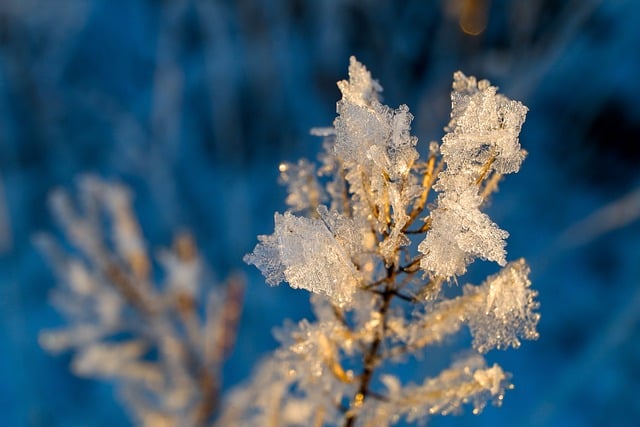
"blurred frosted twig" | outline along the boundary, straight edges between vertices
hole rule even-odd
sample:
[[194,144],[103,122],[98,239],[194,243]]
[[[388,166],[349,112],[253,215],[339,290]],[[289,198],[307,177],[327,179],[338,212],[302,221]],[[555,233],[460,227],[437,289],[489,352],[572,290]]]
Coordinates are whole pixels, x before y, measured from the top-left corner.
[[[50,235],[38,235],[37,244],[49,258],[60,283],[52,295],[52,302],[67,318],[68,325],[61,329],[42,332],[40,339],[41,345],[51,352],[73,350],[72,370],[78,375],[112,380],[117,384],[123,403],[129,410],[134,421],[141,426],[203,426],[210,422],[217,409],[223,362],[233,345],[242,301],[243,279],[237,276],[231,277],[224,288],[210,288],[204,263],[191,236],[185,232],[177,235],[172,250],[161,250],[155,258],[150,257],[139,225],[131,209],[131,196],[124,186],[109,183],[92,176],[84,176],[79,181],[78,205],[61,189],[51,195],[51,207],[66,238],[60,244]],[[162,267],[158,272],[155,266],[156,262]]]

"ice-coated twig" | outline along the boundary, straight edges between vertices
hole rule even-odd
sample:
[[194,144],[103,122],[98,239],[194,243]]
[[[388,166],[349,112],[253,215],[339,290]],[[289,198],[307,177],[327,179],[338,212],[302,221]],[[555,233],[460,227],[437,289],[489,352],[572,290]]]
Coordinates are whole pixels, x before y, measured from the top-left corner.
[[[337,83],[342,94],[333,128],[316,129],[314,133],[325,138],[317,176],[310,176],[316,169],[309,160],[281,166],[282,182],[288,186],[290,211],[275,215],[275,233],[259,237],[259,243],[245,261],[258,267],[272,286],[281,282],[310,291],[317,320],[290,324],[276,334],[282,345],[256,372],[255,377],[229,396],[222,420],[240,425],[317,426],[387,426],[404,418],[411,423],[434,415],[456,413],[467,403],[479,414],[489,400],[500,405],[505,391],[510,388],[509,376],[496,363],[489,368],[481,354],[495,348],[519,347],[521,339],[535,339],[538,320],[536,292],[530,289],[529,268],[523,259],[508,263],[505,248],[507,235],[481,209],[503,175],[517,171],[526,154],[517,141],[527,110],[523,105],[498,94],[496,87],[458,72],[454,76],[451,120],[442,144],[431,142],[426,162],[419,159],[416,138],[410,134],[411,115],[406,105],[394,109],[380,103],[381,86],[361,63],[351,57],[348,80]],[[404,384],[383,372],[390,363],[397,363],[406,355],[420,355],[426,347],[439,344],[466,325],[471,330],[474,351],[459,359],[448,369],[418,385]],[[469,263],[479,258],[495,262],[503,267],[478,286],[466,284],[461,295],[445,298],[440,288],[465,273]]]

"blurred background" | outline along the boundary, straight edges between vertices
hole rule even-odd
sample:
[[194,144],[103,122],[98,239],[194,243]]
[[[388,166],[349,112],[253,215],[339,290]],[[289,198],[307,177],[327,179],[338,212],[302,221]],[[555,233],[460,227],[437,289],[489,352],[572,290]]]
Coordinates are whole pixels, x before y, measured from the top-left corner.
[[[431,426],[635,426],[640,424],[640,213],[640,3],[632,0],[519,1],[497,0],[235,0],[1,0],[0,9],[0,407],[4,426],[128,426],[128,421],[109,384],[76,378],[68,370],[70,355],[50,356],[37,346],[38,331],[64,324],[46,298],[56,279],[31,242],[35,232],[56,230],[45,201],[48,193],[58,186],[73,190],[76,176],[88,172],[127,184],[136,192],[135,207],[150,248],[168,247],[176,230],[190,229],[219,281],[235,270],[244,272],[249,280],[237,345],[224,371],[226,389],[248,377],[255,362],[276,345],[270,331],[287,317],[296,320],[309,315],[307,293],[266,286],[258,271],[242,264],[242,256],[253,249],[258,234],[272,233],[274,211],[284,211],[284,189],[277,185],[278,163],[306,157],[314,160],[322,141],[309,135],[310,127],[331,125],[339,95],[335,82],[346,77],[349,55],[355,55],[384,86],[384,102],[394,107],[406,102],[415,116],[413,129],[424,149],[429,140],[440,138],[449,116],[451,75],[457,70],[491,80],[505,94],[531,108],[520,139],[529,156],[519,174],[507,177],[488,210],[493,219],[512,234],[507,247],[510,259],[526,257],[532,266],[534,287],[541,293],[540,339],[513,350],[486,355],[514,374],[515,389],[507,394],[502,408],[488,407],[482,416],[435,417]],[[480,273],[496,271],[489,264]]]

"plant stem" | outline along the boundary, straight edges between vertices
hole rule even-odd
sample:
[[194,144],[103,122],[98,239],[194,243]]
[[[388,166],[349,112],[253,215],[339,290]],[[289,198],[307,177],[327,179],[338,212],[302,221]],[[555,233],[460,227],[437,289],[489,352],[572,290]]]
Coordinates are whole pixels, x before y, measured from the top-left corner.
[[[393,287],[393,279],[395,276],[395,272],[393,268],[389,268],[388,273],[389,280],[387,283],[386,288],[382,295],[383,300],[379,312],[382,323],[382,331],[376,333],[376,335],[367,352],[364,356],[364,368],[360,378],[360,385],[351,403],[351,408],[362,406],[369,395],[369,385],[373,377],[374,372],[378,359],[378,352],[384,338],[384,332],[386,328],[386,315],[390,306],[391,301],[396,294]],[[354,427],[358,414],[353,412],[348,414],[343,427]]]

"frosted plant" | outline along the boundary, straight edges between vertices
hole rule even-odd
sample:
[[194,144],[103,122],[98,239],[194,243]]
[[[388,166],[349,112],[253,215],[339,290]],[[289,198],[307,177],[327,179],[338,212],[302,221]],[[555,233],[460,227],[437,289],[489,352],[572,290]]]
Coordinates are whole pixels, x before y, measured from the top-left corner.
[[62,247],[49,235],[40,235],[36,241],[54,266],[60,283],[52,296],[53,303],[67,317],[68,325],[62,329],[43,332],[40,336],[41,345],[52,353],[73,350],[72,370],[75,374],[86,377],[108,379],[116,382],[123,402],[137,426],[208,426],[216,410],[220,385],[222,363],[233,344],[242,295],[242,280],[236,277],[230,279],[225,291],[211,289],[205,299],[206,268],[192,238],[186,232],[178,235],[173,249],[159,252],[155,260],[162,268],[162,274],[155,273],[137,221],[131,210],[131,196],[124,186],[108,183],[91,176],[84,176],[79,181],[79,208],[75,207],[68,194],[60,190],[53,193],[49,202],[67,239]]
[[[419,158],[417,138],[410,134],[411,115],[406,105],[393,109],[380,103],[381,87],[355,58],[350,59],[349,80],[337,83],[342,93],[333,127],[316,129],[311,132],[325,138],[318,168],[308,161],[281,165],[282,179],[289,189],[289,211],[275,215],[275,229],[272,235],[259,236],[259,243],[245,261],[258,267],[272,286],[282,282],[311,292],[316,319],[289,324],[276,333],[282,346],[260,364],[252,381],[232,392],[218,424],[250,426],[389,426],[404,418],[409,422],[421,421],[432,415],[458,413],[466,403],[478,414],[489,401],[500,405],[505,391],[511,387],[510,376],[496,364],[489,367],[482,355],[495,348],[519,347],[521,339],[535,339],[538,320],[536,292],[530,289],[529,268],[523,259],[507,263],[505,240],[508,236],[481,209],[504,174],[517,171],[526,154],[517,141],[527,108],[501,95],[486,81],[454,73],[451,120],[441,144],[429,143],[426,159]],[[419,356],[427,346],[439,344],[466,326],[473,336],[472,350],[454,360],[451,367],[416,384],[404,384],[385,369],[411,355]],[[466,284],[458,296],[445,297],[441,287],[446,283],[457,284],[469,264],[478,258],[497,263],[502,268],[479,285]]]
[[[420,261],[421,268],[447,278],[465,273],[467,264],[478,257],[496,262],[502,266],[506,263],[505,240],[509,233],[498,228],[479,208],[488,194],[493,190],[501,174],[517,172],[526,154],[518,142],[518,135],[528,109],[520,103],[496,94],[497,89],[484,80],[477,82],[474,77],[467,77],[458,71],[454,76],[452,99],[452,117],[440,149],[446,169],[440,174],[434,188],[440,192],[437,208],[430,215],[432,229],[417,249],[425,255]],[[488,182],[483,189],[480,185],[483,181]],[[489,174],[494,175],[488,180]]]

